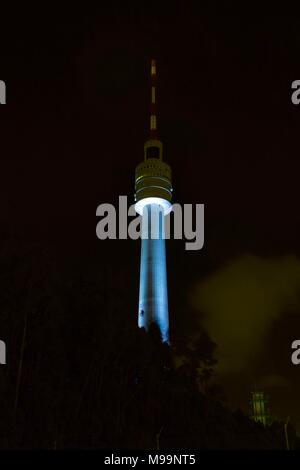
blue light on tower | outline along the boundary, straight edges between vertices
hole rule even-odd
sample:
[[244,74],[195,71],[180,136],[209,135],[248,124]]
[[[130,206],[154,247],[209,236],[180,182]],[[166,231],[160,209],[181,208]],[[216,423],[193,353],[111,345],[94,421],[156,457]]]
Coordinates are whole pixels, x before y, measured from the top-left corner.
[[154,322],[160,329],[162,341],[169,342],[169,321],[165,238],[165,215],[171,211],[172,186],[171,181],[171,170],[169,165],[162,161],[162,142],[158,139],[157,128],[156,95],[156,62],[151,60],[151,101],[150,124],[150,137],[144,144],[144,161],[137,166],[135,174],[135,209],[142,217],[140,280],[138,322],[138,326],[147,329]]

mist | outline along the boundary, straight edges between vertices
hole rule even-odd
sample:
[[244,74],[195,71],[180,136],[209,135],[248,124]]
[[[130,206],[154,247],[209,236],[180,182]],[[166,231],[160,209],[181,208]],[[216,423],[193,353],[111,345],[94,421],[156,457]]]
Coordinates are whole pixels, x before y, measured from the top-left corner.
[[227,264],[204,279],[198,281],[193,291],[191,298],[192,303],[199,315],[198,320],[217,344],[216,357],[218,361],[216,372],[223,375],[240,372],[250,363],[254,362],[268,338],[268,333],[273,322],[286,312],[300,307],[300,260],[293,256],[286,256],[274,258],[262,258],[252,255],[243,255]]

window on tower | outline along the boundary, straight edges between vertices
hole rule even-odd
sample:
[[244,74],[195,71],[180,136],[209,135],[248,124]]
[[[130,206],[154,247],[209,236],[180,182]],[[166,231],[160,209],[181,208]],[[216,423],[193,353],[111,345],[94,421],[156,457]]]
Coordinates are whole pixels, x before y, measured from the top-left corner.
[[159,147],[151,146],[152,147],[148,147],[146,151],[146,157],[149,158],[159,158]]

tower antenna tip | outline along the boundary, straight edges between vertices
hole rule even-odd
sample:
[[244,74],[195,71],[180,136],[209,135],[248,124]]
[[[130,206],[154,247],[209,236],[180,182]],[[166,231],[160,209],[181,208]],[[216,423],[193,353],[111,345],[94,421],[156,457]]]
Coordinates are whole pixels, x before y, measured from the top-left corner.
[[155,59],[151,59],[151,76],[156,75],[156,61]]

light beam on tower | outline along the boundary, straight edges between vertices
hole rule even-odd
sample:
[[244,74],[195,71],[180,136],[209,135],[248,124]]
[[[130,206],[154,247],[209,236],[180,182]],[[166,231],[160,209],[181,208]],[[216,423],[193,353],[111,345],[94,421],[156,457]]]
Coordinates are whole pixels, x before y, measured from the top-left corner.
[[141,244],[140,280],[139,295],[138,326],[148,329],[152,322],[159,327],[163,342],[169,342],[169,320],[165,238],[165,215],[171,211],[172,184],[171,179],[171,167],[162,160],[163,146],[158,137],[157,124],[157,83],[156,62],[152,58],[150,71],[151,77],[150,135],[144,146],[144,160],[136,167],[135,176],[135,203],[136,212],[142,216]]

